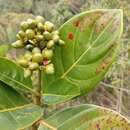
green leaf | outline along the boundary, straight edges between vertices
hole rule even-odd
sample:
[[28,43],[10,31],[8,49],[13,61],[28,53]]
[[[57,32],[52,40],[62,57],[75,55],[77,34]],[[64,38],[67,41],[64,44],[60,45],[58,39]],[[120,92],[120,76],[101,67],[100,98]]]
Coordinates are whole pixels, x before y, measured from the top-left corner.
[[38,106],[31,104],[23,106],[20,107],[17,107],[10,109],[0,111],[0,126],[1,130],[18,130],[23,129],[30,126],[41,118],[43,112],[41,108]]
[[26,104],[29,104],[28,100],[26,99],[16,91],[10,87],[0,81],[0,110],[2,110],[15,107],[20,106],[22,106]]
[[35,122],[41,118],[43,112],[41,108],[38,106],[31,104],[21,95],[16,91],[10,87],[1,82],[0,83],[0,129],[3,130],[17,130],[25,128],[32,125]]
[[24,73],[22,68],[10,60],[5,58],[0,58],[0,80],[6,84],[10,86],[19,91],[24,91],[24,92],[26,91],[33,92],[33,88],[32,83],[30,78],[24,78]]
[[49,105],[61,103],[61,102],[66,101],[73,98],[77,96],[78,95],[62,95],[58,94],[60,95],[52,94],[43,94],[43,97],[42,98],[44,103]]
[[4,57],[4,55],[5,57],[9,49],[9,45],[0,45],[0,56]]
[[[71,98],[85,94],[94,88],[103,78],[108,69],[114,61],[117,54],[118,48],[118,39],[120,38],[123,29],[122,10],[118,9],[108,9],[104,10],[105,9],[94,10],[82,13],[74,17],[67,22],[59,29],[61,38],[67,43],[64,47],[57,46],[55,49],[53,62],[55,66],[55,74],[50,76],[50,75],[43,74],[43,91],[45,95],[50,95],[48,96],[43,97],[45,102],[48,104],[52,104],[65,101]],[[56,98],[57,100],[53,99]]]
[[[32,82],[30,78],[24,78],[24,75],[23,68],[22,68],[12,61],[6,58],[1,58],[0,56],[0,81],[1,81],[8,85],[9,88],[10,86],[16,90],[20,92],[23,91],[23,92],[28,91],[34,93],[36,93],[33,90]],[[52,102],[57,103],[62,100],[66,100],[72,98],[73,94],[72,96],[68,95],[64,96],[54,95],[45,94],[44,97],[46,102],[49,104],[49,103],[52,104]]]
[[[44,122],[48,123],[49,125],[57,129],[58,130],[129,130],[130,128],[130,121],[118,113],[112,110],[98,106],[92,105],[82,105],[75,107],[71,107],[58,112],[51,116],[47,118]],[[49,126],[45,125],[43,125],[42,121],[41,120],[41,124],[38,130],[53,130],[47,127]]]

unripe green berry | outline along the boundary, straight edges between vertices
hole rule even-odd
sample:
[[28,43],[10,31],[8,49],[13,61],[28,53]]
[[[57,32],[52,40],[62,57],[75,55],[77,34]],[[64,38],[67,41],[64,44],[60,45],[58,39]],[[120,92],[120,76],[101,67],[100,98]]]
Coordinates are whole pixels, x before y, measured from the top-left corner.
[[53,51],[50,49],[44,49],[42,52],[43,59],[44,58],[51,59],[53,56]]
[[55,44],[53,40],[49,40],[51,41],[48,41],[47,46],[47,48],[52,48],[54,45]]
[[45,70],[46,74],[54,74],[55,70],[54,69],[54,65],[53,64],[49,64],[45,66]]
[[31,70],[35,70],[39,68],[39,64],[34,62],[31,62],[29,66],[30,71]]
[[33,39],[35,35],[35,33],[32,29],[28,29],[27,28],[26,33],[28,39]]
[[45,21],[44,17],[40,16],[38,16],[34,19],[38,22],[44,23]]
[[35,28],[37,24],[35,20],[31,19],[27,19],[27,22],[30,28]]
[[41,63],[43,59],[43,57],[41,53],[35,53],[34,55],[33,53],[32,60],[34,62]]
[[17,48],[23,48],[24,47],[24,43],[20,40],[18,40],[10,45],[12,45],[12,47]]
[[59,35],[56,34],[52,36],[54,37],[52,38],[55,43],[57,43],[58,42],[60,38]]
[[26,68],[28,67],[28,61],[25,59],[20,59],[19,61],[18,59],[18,64],[23,67]]
[[27,22],[23,21],[20,26],[21,26],[21,29],[25,31],[26,30],[30,27],[29,26]]
[[46,30],[43,34],[43,36],[44,36],[46,40],[50,40],[52,37],[51,33],[50,33],[47,31]]
[[60,44],[58,45],[65,45],[65,42],[64,41],[60,39],[58,43]]
[[30,76],[31,76],[32,72],[31,70],[27,69],[25,69],[24,72],[24,77],[26,78]]
[[44,30],[49,31],[47,32],[52,32],[54,28],[54,24],[48,21],[46,21],[44,25]]
[[35,47],[31,44],[26,45],[25,47],[27,50],[32,51],[32,49]]
[[35,37],[37,41],[39,41],[43,40],[43,35],[36,35]]
[[24,56],[24,57],[27,61],[31,61],[32,57],[32,53],[28,51],[27,51]]
[[20,30],[18,33],[18,34],[21,39],[25,38],[26,35],[24,31]]
[[41,51],[38,47],[34,47],[36,48],[33,48],[32,52],[33,54],[36,53],[41,53]]
[[44,25],[40,22],[38,22],[37,25],[38,30],[42,30],[40,31],[44,30]]

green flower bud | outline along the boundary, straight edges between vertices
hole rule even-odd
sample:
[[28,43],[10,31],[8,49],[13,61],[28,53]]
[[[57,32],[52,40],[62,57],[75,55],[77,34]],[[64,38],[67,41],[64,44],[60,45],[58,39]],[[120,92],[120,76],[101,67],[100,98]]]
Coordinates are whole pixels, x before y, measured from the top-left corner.
[[42,32],[41,32],[37,30],[36,33],[36,35],[42,35]]
[[55,31],[54,32],[53,30],[52,35],[59,35],[59,31],[57,30]]
[[23,67],[26,68],[28,67],[28,61],[25,59],[20,59],[19,61],[18,59],[18,64]]
[[35,47],[31,44],[29,44],[25,46],[25,50],[26,49],[30,51],[33,51],[31,50]]
[[36,53],[41,53],[41,51],[38,47],[34,47],[36,48],[33,48],[32,52],[33,54]]
[[44,58],[51,59],[53,56],[53,51],[50,49],[44,49],[42,52],[43,59]]
[[34,45],[37,43],[36,39],[31,39],[33,40],[28,40],[29,42],[30,43]]
[[38,30],[44,30],[44,25],[40,22],[38,22],[37,25]]
[[35,35],[35,33],[32,29],[28,29],[27,28],[26,33],[28,39],[33,39]]
[[43,35],[36,35],[35,37],[37,41],[39,41],[43,40]]
[[37,24],[35,20],[31,19],[27,19],[27,22],[30,28],[35,28]]
[[24,56],[24,57],[27,61],[31,61],[32,57],[32,53],[28,51],[27,51]]
[[48,21],[46,21],[44,25],[44,30],[49,31],[47,32],[52,32],[54,28],[54,24]]
[[59,35],[56,34],[52,36],[54,37],[52,38],[55,43],[57,43],[58,42],[60,38]]
[[51,33],[50,33],[47,31],[46,30],[43,34],[43,36],[44,36],[46,40],[50,40],[52,37]]
[[24,72],[24,77],[26,78],[32,75],[32,71],[28,69],[25,69]]
[[55,41],[52,40],[48,41],[47,46],[47,48],[52,48],[54,46],[54,42]]
[[25,38],[26,35],[24,31],[20,30],[18,33],[18,34],[21,39]]
[[44,23],[45,21],[44,17],[40,16],[38,16],[34,19],[38,22]]
[[27,45],[28,44],[28,40],[26,36],[23,40],[24,44]]
[[31,70],[35,70],[39,68],[39,64],[34,62],[31,62],[29,66],[30,71]]
[[64,41],[60,39],[58,43],[60,44],[58,45],[65,45],[65,42]]
[[27,22],[23,21],[20,26],[21,26],[21,29],[25,31],[26,30],[30,27],[29,26]]
[[19,34],[16,34],[17,39],[19,39],[20,41],[21,38]]
[[55,70],[54,69],[54,65],[53,64],[49,64],[45,66],[45,70],[46,74],[54,74]]
[[17,42],[12,43],[12,47],[17,48],[23,48],[24,47],[24,43],[20,40],[15,41]]
[[32,61],[34,62],[41,63],[43,59],[43,57],[41,53],[35,53],[32,57]]

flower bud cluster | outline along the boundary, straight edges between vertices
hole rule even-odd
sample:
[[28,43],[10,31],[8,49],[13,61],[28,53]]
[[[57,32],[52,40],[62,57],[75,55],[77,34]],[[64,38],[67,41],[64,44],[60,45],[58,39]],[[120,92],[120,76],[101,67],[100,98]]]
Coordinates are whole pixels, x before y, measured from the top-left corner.
[[26,50],[26,51],[23,57],[18,60],[18,64],[25,68],[25,75],[26,77],[31,75],[33,71],[40,69],[44,70],[46,74],[53,74],[55,70],[54,71],[54,66],[52,62],[53,55],[55,47],[55,45],[65,45],[65,42],[61,39],[60,38],[58,30],[55,30],[54,28],[54,24],[48,21],[44,21],[46,20],[41,16],[38,16],[34,19],[27,19],[27,21],[22,22],[20,26],[21,28],[21,29],[16,36],[17,36],[17,42],[16,40],[13,44],[12,42],[12,47],[17,48],[25,48]]

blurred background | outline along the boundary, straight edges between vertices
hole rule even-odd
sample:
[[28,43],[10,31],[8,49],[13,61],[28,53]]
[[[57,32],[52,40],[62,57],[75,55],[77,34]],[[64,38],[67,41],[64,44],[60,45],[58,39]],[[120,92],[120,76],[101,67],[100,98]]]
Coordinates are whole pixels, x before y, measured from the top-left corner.
[[[56,110],[63,108],[64,106],[68,106],[78,104],[87,103],[91,103],[107,107],[116,110],[130,119],[130,0],[0,0],[0,44],[9,44],[14,41],[15,41],[16,34],[19,29],[19,24],[20,22],[37,15],[42,15],[42,16],[56,24],[57,28],[74,15],[83,11],[85,11],[93,9],[106,8],[110,8],[114,9],[116,8],[123,9],[124,13],[124,32],[121,40],[119,44],[120,44],[121,48],[120,53],[118,59],[113,65],[112,67],[106,75],[104,79],[98,86],[94,91],[80,98],[77,98],[69,102],[58,105],[53,106],[46,109],[46,113],[47,115],[54,112]],[[13,55],[17,55],[18,52],[14,52]]]

